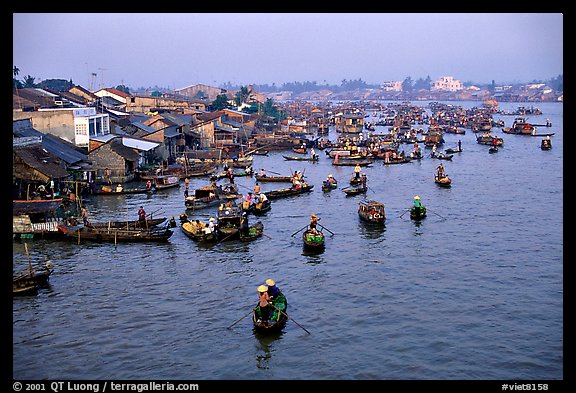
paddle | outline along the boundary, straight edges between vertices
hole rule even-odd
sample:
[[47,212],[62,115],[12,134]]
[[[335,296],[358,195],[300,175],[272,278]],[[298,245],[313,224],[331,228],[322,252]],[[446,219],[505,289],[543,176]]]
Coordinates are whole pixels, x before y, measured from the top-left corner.
[[272,239],[272,237],[264,233],[262,233],[262,235],[268,237],[266,238]]
[[324,229],[333,235],[335,235],[334,233],[327,228],[325,227],[320,224],[317,224],[323,229]]
[[252,310],[242,317],[236,321],[231,325],[226,328],[229,329],[236,324],[249,315],[254,311],[255,311],[256,308],[253,308]]
[[296,324],[309,334],[311,334],[311,333],[296,321],[286,313],[269,302],[270,305],[284,315],[288,318],[293,320]]
[[308,227],[308,225],[307,225],[303,227],[297,231],[292,234],[291,237],[292,237],[298,233],[299,232]]
[[431,211],[429,208],[426,210],[430,211],[435,214],[444,219],[446,219],[446,218],[440,215],[439,214],[434,212],[435,211]]
[[222,239],[219,240],[219,242],[218,240],[216,244],[218,244],[223,241],[227,239],[236,234],[238,233],[235,232],[233,233],[232,233]]
[[399,216],[399,218],[403,218],[401,217],[412,209],[409,209],[407,210]]

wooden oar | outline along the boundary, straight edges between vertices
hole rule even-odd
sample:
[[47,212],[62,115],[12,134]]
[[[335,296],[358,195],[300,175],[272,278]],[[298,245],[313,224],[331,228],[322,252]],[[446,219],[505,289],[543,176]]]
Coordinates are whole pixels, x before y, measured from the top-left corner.
[[433,210],[432,212],[428,207],[427,211],[430,211],[435,214],[444,219],[446,219],[446,218],[442,216],[437,213],[436,214]]
[[275,306],[270,302],[269,303],[270,305],[284,315],[288,318],[293,320],[296,324],[309,334],[311,334],[311,333],[296,321],[286,313],[277,307]]
[[324,229],[333,235],[335,234],[327,228],[325,227],[320,224],[317,224],[323,229]]
[[218,244],[223,241],[237,234],[238,233],[234,232],[227,236],[222,239],[221,239],[215,244]]
[[229,329],[236,324],[249,315],[256,309],[254,307],[252,310],[242,317],[236,321],[231,325],[226,328]]
[[291,237],[292,237],[298,233],[299,232],[308,227],[308,225],[305,226],[292,234]]
[[411,210],[412,209],[409,209],[407,210],[398,217],[401,218],[402,218],[403,215]]

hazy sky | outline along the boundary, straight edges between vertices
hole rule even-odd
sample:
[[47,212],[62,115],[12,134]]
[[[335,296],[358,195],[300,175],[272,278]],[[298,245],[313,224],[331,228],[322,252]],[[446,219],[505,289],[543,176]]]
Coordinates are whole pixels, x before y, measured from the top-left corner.
[[339,85],[343,79],[361,79],[369,83],[429,77],[434,80],[447,74],[464,82],[487,83],[526,82],[549,79],[563,73],[563,15],[559,13],[225,13],[135,13],[80,13],[15,13],[13,17],[13,65],[20,69],[18,79],[33,75],[36,82],[47,79],[68,79],[87,88],[109,87],[124,84],[131,88],[154,86],[179,88],[198,83],[217,85],[228,82],[239,85],[313,81]]

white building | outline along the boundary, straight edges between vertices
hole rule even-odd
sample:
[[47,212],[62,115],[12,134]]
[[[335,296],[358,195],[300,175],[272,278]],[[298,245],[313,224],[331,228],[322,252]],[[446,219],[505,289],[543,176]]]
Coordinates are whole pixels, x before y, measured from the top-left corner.
[[400,81],[387,81],[389,82],[384,82],[381,84],[381,88],[386,91],[402,91],[402,82]]
[[451,76],[442,76],[437,80],[432,83],[431,89],[433,90],[456,91],[463,90],[463,85],[461,81],[455,79]]

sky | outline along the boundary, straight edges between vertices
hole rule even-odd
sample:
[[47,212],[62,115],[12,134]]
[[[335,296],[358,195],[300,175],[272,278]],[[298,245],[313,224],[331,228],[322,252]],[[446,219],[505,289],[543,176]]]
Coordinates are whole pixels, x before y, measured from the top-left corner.
[[563,74],[563,15],[559,13],[117,13],[13,13],[13,65],[19,69],[18,80],[30,75],[38,82],[47,79],[65,79],[93,90],[122,84],[132,89],[156,86],[176,89],[200,83],[217,86],[230,82],[234,85],[265,84],[280,86],[284,83],[307,81],[339,85],[344,80],[362,80],[370,84],[429,77],[434,81],[442,76],[451,76],[463,82],[504,84],[546,80]]

